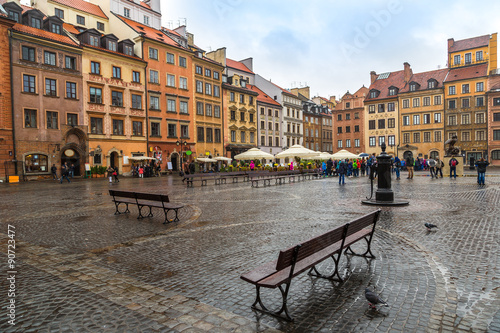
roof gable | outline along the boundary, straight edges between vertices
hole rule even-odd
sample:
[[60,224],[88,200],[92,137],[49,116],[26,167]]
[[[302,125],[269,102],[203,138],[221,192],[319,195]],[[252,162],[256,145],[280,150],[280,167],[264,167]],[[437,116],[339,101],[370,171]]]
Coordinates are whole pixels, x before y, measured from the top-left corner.
[[89,2],[81,0],[50,0],[50,1],[76,9],[87,13],[96,16],[100,17],[104,19],[108,19],[108,18],[99,6]]
[[249,68],[242,63],[228,58],[226,60],[226,66],[234,69],[242,71],[247,73],[254,74]]
[[456,41],[452,39],[448,39],[449,45],[448,51],[449,53],[462,51],[466,50],[476,48],[487,46],[489,45],[490,35],[483,35],[485,36],[480,36],[462,40]]

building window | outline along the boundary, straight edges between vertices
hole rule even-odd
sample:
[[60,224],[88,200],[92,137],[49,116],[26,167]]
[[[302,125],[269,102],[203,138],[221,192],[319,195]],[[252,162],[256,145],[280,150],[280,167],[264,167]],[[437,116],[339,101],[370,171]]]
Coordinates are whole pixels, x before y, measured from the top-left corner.
[[342,148],[343,146],[343,141],[342,140],[338,140],[337,142],[337,146],[338,148]]
[[454,58],[454,65],[460,65],[461,60],[461,56],[459,55],[455,55]]
[[[338,121],[342,121],[342,114],[338,114],[337,119]],[[307,122],[307,119],[306,120]]]
[[346,133],[350,133],[350,126],[346,126]]
[[359,129],[359,125],[355,125],[354,128],[354,132],[359,132],[360,130]]
[[196,65],[195,68],[195,74],[202,75],[203,70],[202,66]]
[[431,132],[424,132],[424,142],[431,142]]
[[220,118],[220,107],[219,105],[215,105],[214,108],[214,117],[219,118]]
[[434,96],[434,105],[441,105],[442,101],[441,103],[441,97],[439,94],[438,96]]
[[485,131],[476,131],[476,141],[484,141],[486,140]]
[[56,64],[56,54],[52,52],[46,51],[44,53],[44,63],[47,65],[55,66]]
[[93,46],[98,47],[99,45],[99,37],[91,35],[89,38],[90,42],[90,45]]
[[476,97],[476,105],[477,107],[481,107],[484,106],[484,97]]
[[418,132],[414,133],[413,134],[413,142],[416,143],[420,143],[420,133]]
[[410,142],[410,133],[404,133],[403,136],[403,143],[405,144],[409,144]]
[[471,53],[466,53],[465,56],[465,64],[471,64],[472,60],[472,56]]
[[153,137],[161,137],[161,132],[160,123],[156,122],[151,122],[151,132],[150,136]]
[[39,29],[41,29],[41,20],[37,18],[33,17],[31,19],[31,27]]
[[[395,88],[389,88],[389,96],[392,96],[396,95],[397,91],[397,89]],[[351,103],[345,103],[347,104],[346,107],[349,108],[349,104]]]
[[430,104],[430,97],[424,97],[423,100],[423,106],[430,106],[431,102]]
[[68,113],[66,114],[67,120],[67,125],[73,126],[77,126],[78,124],[78,114]]
[[155,96],[150,96],[150,104],[149,108],[152,110],[158,110],[160,109],[159,104],[159,97]]
[[436,87],[436,81],[432,80],[431,80],[429,81],[428,82],[428,89],[432,89]]
[[92,61],[91,62],[91,73],[94,74],[100,75],[100,63]]
[[189,126],[187,125],[181,125],[180,129],[181,131],[180,136],[181,134],[181,138],[188,138],[189,136]]
[[449,86],[449,95],[455,95],[456,93],[456,87],[454,86]]
[[142,97],[143,96],[139,95],[132,94],[132,108],[135,109],[142,109]]
[[388,145],[391,146],[395,146],[395,136],[393,135],[389,135],[388,138]]
[[135,136],[142,136],[142,129],[143,123],[139,121],[133,121],[132,126],[132,135]]
[[91,134],[103,134],[103,118],[99,118],[91,117],[90,120]]
[[121,69],[122,68],[118,67],[113,66],[112,68],[112,72],[113,78],[116,78],[121,79]]
[[176,112],[176,100],[168,99],[167,102],[167,112]]
[[8,15],[9,19],[13,20],[14,21],[19,23],[20,22],[19,19],[19,13],[17,12],[13,12],[15,11],[8,10]]
[[420,123],[420,115],[413,115],[413,124],[415,125],[419,125]]
[[404,99],[403,102],[403,108],[409,108],[409,99]]
[[240,112],[240,121],[245,122],[245,112]]
[[124,134],[123,127],[123,120],[113,119],[112,123],[113,125],[113,135],[122,135]]
[[196,114],[199,115],[204,115],[204,106],[202,102],[197,102],[196,105]]
[[420,99],[418,98],[414,98],[413,101],[413,107],[419,107],[420,105]]
[[246,143],[246,132],[242,131],[241,130],[240,136],[241,140],[239,141],[242,143]]
[[108,50],[115,51],[116,53],[117,49],[117,43],[114,41],[108,41]]
[[218,85],[214,85],[213,88],[213,96],[216,97],[220,97],[220,87]]
[[202,127],[197,127],[197,141],[200,142],[204,142],[204,128]]
[[468,132],[462,132],[462,141],[470,141],[470,132],[466,131]]
[[385,142],[385,136],[379,136],[379,146],[382,146]]
[[351,148],[351,140],[350,139],[346,139],[346,148]]
[[403,126],[409,126],[410,124],[410,117],[408,116],[403,116]]
[[500,130],[493,130],[493,140],[497,141],[500,140]]
[[231,142],[236,142],[236,132],[235,130],[231,130]]
[[179,56],[179,66],[182,67],[186,68],[187,66],[187,61],[185,57],[183,57]]
[[379,119],[378,122],[378,129],[385,129],[385,119]]
[[65,65],[66,69],[76,70],[76,59],[75,57],[65,56]]
[[143,20],[144,24],[149,26],[149,17],[148,16],[144,16]]
[[50,79],[46,78],[45,81],[45,95],[48,96],[57,96],[57,81],[53,79]]
[[240,94],[240,103],[245,103],[245,96],[242,94]]
[[202,81],[198,81],[197,79],[196,84],[196,92],[199,93],[203,93],[203,83]]
[[476,62],[484,60],[483,59],[483,51],[476,51]]
[[221,143],[221,130],[216,128],[215,130],[214,128],[214,142],[217,143]]
[[391,102],[387,104],[387,111],[395,111],[395,103],[393,102]]
[[235,121],[236,119],[236,111],[232,110],[230,112],[230,120],[231,120]]
[[89,90],[90,99],[90,103],[102,104],[102,90],[103,89],[99,88],[90,87]]
[[30,154],[25,157],[25,167],[26,173],[32,173],[47,172],[49,171],[48,166],[48,159],[47,155],[37,154]]
[[149,51],[149,59],[158,60],[158,49],[152,48],[150,46]]
[[169,138],[173,138],[177,137],[176,130],[176,124],[169,124],[171,123],[167,124],[167,134]]
[[423,124],[430,124],[431,122],[431,115],[429,114],[424,114],[423,117]]
[[56,112],[47,111],[46,114],[46,123],[47,129],[58,129],[58,113]]
[[22,59],[28,61],[35,62],[35,48],[24,46],[22,46]]
[[166,59],[167,63],[171,64],[175,64],[175,55],[171,53],[167,53],[167,55]]
[[205,76],[210,77],[211,77],[212,73],[211,75],[211,70],[207,68],[205,70]]
[[167,74],[167,86],[171,87],[175,87],[175,83],[176,79],[175,80],[175,75]]
[[150,76],[149,81],[150,83],[159,84],[159,76],[158,71],[152,70],[150,70]]
[[72,82],[66,82],[66,98],[71,99],[75,99],[77,98],[76,87],[76,83]]
[[51,23],[50,26],[50,31],[53,33],[57,34],[61,34],[61,25],[53,23]]
[[369,113],[372,114],[370,113],[375,113],[375,105],[369,105],[368,109],[369,107]]
[[76,16],[77,20],[77,24],[81,25],[85,25],[85,17],[78,15]]
[[371,147],[375,147],[376,145],[376,137],[369,137],[369,146]]
[[355,148],[359,148],[360,146],[360,139],[355,139],[354,142]]
[[470,106],[470,101],[467,97],[466,99],[462,99],[462,108],[469,108]]
[[188,114],[188,102],[186,101],[180,101],[180,113],[183,114]]
[[104,23],[100,22],[97,22],[97,30],[102,31],[106,30],[105,29]]
[[415,84],[410,84],[409,91],[413,92],[416,91],[417,85]]
[[130,9],[126,8],[124,8],[124,16],[128,18],[130,18]]
[[37,110],[29,109],[25,109],[24,112],[24,127],[27,128],[37,128]]
[[206,131],[206,142],[211,143],[213,142],[213,129],[209,128],[207,128]]
[[118,91],[112,91],[111,94],[111,98],[112,106],[116,106],[121,107],[123,106],[123,93]]
[[189,89],[187,87],[187,78],[183,77],[180,77],[179,80],[179,88],[181,89],[185,89],[185,90]]
[[140,72],[136,71],[133,71],[132,74],[132,81],[136,83],[140,83]]
[[448,125],[455,126],[453,125],[457,125],[456,116],[454,115],[450,116],[448,118]]
[[342,133],[342,127],[338,127],[337,129],[337,133],[340,134]]
[[380,113],[385,112],[384,108],[384,104],[378,104],[378,112]]
[[470,120],[470,114],[463,114],[462,117],[462,123],[463,125],[467,125],[471,123]]
[[483,113],[477,113],[476,116],[476,124],[481,124],[485,123],[485,114]]
[[32,93],[36,93],[36,77],[31,75],[23,74],[23,92]]
[[212,95],[212,85],[209,83],[205,83],[205,94],[210,95]]
[[220,76],[219,72],[215,71],[213,71],[213,77],[215,80],[219,80]]
[[205,114],[206,116],[210,116],[211,118],[212,114],[212,105],[210,104],[206,104],[205,107]]
[[449,109],[455,109],[456,107],[456,100],[449,100],[448,102],[449,106],[448,104]]
[[441,142],[442,138],[442,132],[440,131],[435,131],[434,134],[434,141],[437,142]]
[[463,84],[462,87],[462,93],[469,93],[469,84]]
[[484,82],[477,82],[476,85],[476,92],[480,92],[484,91]]
[[395,118],[391,118],[387,119],[387,127],[390,128],[395,128]]

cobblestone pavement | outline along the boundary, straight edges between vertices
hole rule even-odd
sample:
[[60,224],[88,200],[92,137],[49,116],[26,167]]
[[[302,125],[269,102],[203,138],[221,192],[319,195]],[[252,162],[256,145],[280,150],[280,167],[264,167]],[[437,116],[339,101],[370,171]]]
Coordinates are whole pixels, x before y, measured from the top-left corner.
[[[347,179],[345,186],[339,186],[336,177],[263,188],[251,188],[249,183],[186,188],[176,176],[147,179],[122,179],[119,184],[109,185],[104,179],[76,180],[70,184],[45,181],[0,186],[0,260],[1,264],[0,331],[11,332],[331,332],[500,332],[499,218],[500,214],[500,173],[492,171],[483,187],[478,186],[474,177],[431,179],[418,172],[413,180],[392,181],[397,199],[409,199],[410,205],[406,207],[383,208],[373,244],[376,260],[343,257],[340,268],[347,280],[341,284],[302,275],[293,280],[288,308],[296,321],[289,323],[251,310],[256,290],[239,278],[241,274],[277,257],[278,251],[322,233],[375,209],[359,203],[370,192],[367,178]],[[106,191],[110,188],[130,190],[138,189],[169,194],[171,200],[187,204],[180,214],[181,223],[164,225],[162,215],[137,221],[137,208],[131,208],[131,215],[114,215],[114,206]],[[9,282],[6,278],[7,264],[8,224],[16,227],[16,326],[9,325],[7,315]],[[391,306],[371,311],[364,297],[364,290],[367,286],[379,293]],[[280,305],[279,292],[264,290],[264,298],[276,307]],[[439,225],[438,231],[427,232],[424,226],[425,221]],[[326,260],[318,269],[326,271],[333,265]]]

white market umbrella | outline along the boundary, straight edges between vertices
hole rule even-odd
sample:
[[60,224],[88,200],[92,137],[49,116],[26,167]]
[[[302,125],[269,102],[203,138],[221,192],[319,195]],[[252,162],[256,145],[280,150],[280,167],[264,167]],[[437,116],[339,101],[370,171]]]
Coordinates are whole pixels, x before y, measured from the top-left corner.
[[231,162],[232,160],[231,158],[220,156],[213,158],[218,161],[222,161]]
[[134,161],[153,160],[155,160],[157,159],[153,157],[141,156],[137,156],[135,157],[130,157],[127,159]]
[[294,145],[288,149],[277,154],[276,157],[277,159],[294,157],[298,157],[302,158],[316,156],[318,155],[318,152],[308,149],[300,145]]
[[234,159],[239,160],[245,160],[264,159],[274,159],[275,157],[271,154],[265,152],[257,148],[252,148],[247,151],[243,153],[234,156]]
[[196,158],[196,161],[199,162],[203,162],[207,163],[212,162],[217,162],[217,160],[209,158]]
[[346,150],[340,150],[332,155],[331,157],[334,159],[351,159],[358,158],[358,155],[352,153]]
[[332,155],[328,153],[324,152],[318,152],[318,155],[314,156],[307,156],[302,159],[307,160],[327,160],[333,157],[332,156]]

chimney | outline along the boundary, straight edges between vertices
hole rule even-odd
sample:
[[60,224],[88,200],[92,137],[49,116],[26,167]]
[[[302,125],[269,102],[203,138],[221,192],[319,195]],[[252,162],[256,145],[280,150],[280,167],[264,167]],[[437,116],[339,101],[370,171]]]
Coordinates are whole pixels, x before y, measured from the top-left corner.
[[194,45],[194,34],[188,32],[187,35],[188,45]]
[[404,65],[404,81],[405,83],[409,82],[410,79],[412,75],[413,75],[412,70],[410,67],[410,64],[407,62],[405,62]]
[[375,82],[378,76],[375,71],[371,71],[370,73],[371,83],[372,84]]
[[449,38],[451,39],[448,39],[448,52],[450,52],[451,46],[452,48],[454,44],[454,40],[453,38]]

